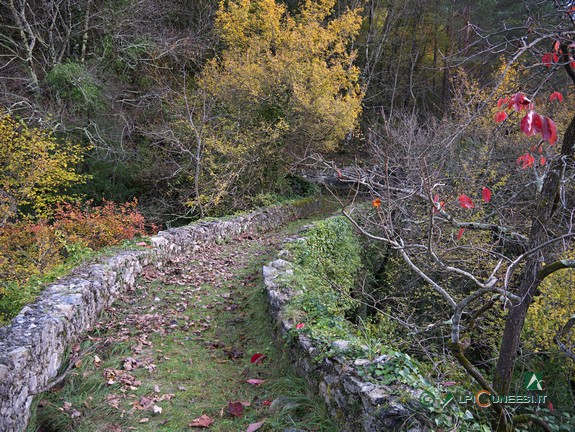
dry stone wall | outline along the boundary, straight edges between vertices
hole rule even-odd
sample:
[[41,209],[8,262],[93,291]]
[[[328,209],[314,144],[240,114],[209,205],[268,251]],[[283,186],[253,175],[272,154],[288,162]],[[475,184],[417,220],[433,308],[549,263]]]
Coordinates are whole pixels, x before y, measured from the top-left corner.
[[[421,432],[430,430],[424,426],[412,426],[417,423],[411,403],[419,398],[421,391],[399,384],[392,386],[383,386],[364,381],[355,371],[354,366],[363,366],[367,364],[386,361],[386,355],[373,360],[363,359],[347,360],[340,356],[330,357],[323,357],[320,350],[309,337],[300,333],[290,346],[292,359],[299,374],[307,379],[324,400],[330,413],[340,423],[342,432],[377,432],[384,431]],[[280,331],[284,336],[295,324],[283,313],[291,298],[299,292],[289,285],[289,277],[293,272],[293,265],[284,258],[290,255],[285,250],[280,252],[280,258],[263,267],[263,277],[272,316],[278,321]],[[345,351],[348,342],[343,340],[333,341],[333,346]],[[398,396],[399,390],[410,396],[403,401]],[[296,241],[302,239],[290,239]]]
[[102,311],[111,305],[121,291],[133,286],[143,267],[151,264],[160,267],[171,261],[176,261],[199,251],[203,244],[227,240],[245,232],[267,231],[287,222],[310,214],[319,207],[316,200],[308,198],[288,204],[266,208],[252,213],[228,219],[197,223],[189,226],[163,231],[151,239],[152,249],[124,252],[98,263],[79,267],[68,276],[47,287],[33,304],[25,307],[12,321],[10,325],[0,329],[0,432],[15,432],[25,430],[30,416],[30,407],[34,396],[47,388],[58,376],[70,346],[94,324]]

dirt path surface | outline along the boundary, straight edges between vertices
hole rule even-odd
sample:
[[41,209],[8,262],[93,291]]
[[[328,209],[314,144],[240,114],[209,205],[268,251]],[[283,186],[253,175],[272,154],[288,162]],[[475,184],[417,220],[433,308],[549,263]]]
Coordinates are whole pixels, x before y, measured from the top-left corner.
[[70,371],[62,384],[37,398],[34,420],[28,431],[109,431],[185,431],[206,429],[212,431],[337,431],[324,410],[321,402],[314,398],[304,381],[296,377],[280,344],[273,343],[273,329],[262,287],[261,268],[278,249],[285,237],[298,230],[304,222],[299,222],[274,233],[243,236],[226,244],[207,246],[197,253],[193,260],[174,263],[171,267],[158,270],[150,266],[144,269],[141,279],[133,290],[127,292],[108,310],[91,333],[73,347],[68,364]]

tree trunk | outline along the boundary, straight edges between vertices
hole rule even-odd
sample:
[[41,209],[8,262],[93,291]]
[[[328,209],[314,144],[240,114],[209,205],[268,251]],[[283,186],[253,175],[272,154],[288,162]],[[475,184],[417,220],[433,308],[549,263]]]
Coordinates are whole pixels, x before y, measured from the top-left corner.
[[[528,310],[541,281],[538,276],[544,261],[550,258],[545,256],[546,249],[544,248],[527,257],[525,264],[520,276],[519,290],[516,294],[522,298],[521,302],[510,309],[505,324],[500,351],[493,382],[495,391],[500,395],[505,395],[509,393],[511,383],[522,331]],[[552,238],[548,228],[557,207],[562,177],[569,159],[573,159],[575,140],[575,116],[567,128],[564,138],[560,155],[553,163],[544,181],[543,187],[538,199],[538,205],[532,223],[528,251],[539,247]],[[500,418],[498,430],[507,430]]]

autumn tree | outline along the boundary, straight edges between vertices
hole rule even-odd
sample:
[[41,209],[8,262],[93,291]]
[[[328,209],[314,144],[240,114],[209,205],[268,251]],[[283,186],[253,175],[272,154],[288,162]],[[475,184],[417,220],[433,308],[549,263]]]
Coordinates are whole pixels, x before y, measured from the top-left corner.
[[0,150],[0,165],[2,169],[0,176],[0,228],[17,215],[18,211],[26,207],[36,215],[48,215],[52,207],[66,196],[66,188],[72,185],[85,180],[86,176],[77,173],[76,168],[82,159],[84,150],[79,146],[66,141],[58,142],[50,132],[36,128],[30,128],[23,123],[18,122],[8,115],[0,113],[0,139],[2,143]]
[[360,28],[361,20],[358,10],[348,10],[339,17],[331,18],[335,2],[331,0],[305,1],[296,13],[290,15],[284,6],[272,0],[240,0],[221,3],[215,24],[226,47],[220,58],[212,60],[206,67],[202,75],[202,80],[208,92],[214,96],[224,113],[238,121],[240,130],[273,128],[281,132],[281,137],[276,143],[276,160],[298,157],[310,150],[334,149],[342,138],[354,128],[361,109],[362,94],[358,84],[359,70],[354,64],[355,53],[350,47]]
[[355,54],[350,47],[362,21],[357,12],[349,10],[338,17],[332,17],[334,1],[303,2],[300,8],[292,12],[278,2],[267,0],[221,2],[216,17],[216,30],[224,46],[221,54],[208,61],[199,77],[195,81],[189,72],[194,65],[190,64],[174,73],[170,88],[162,102],[166,116],[143,132],[164,157],[163,176],[169,179],[177,198],[188,205],[187,216],[227,212],[231,209],[264,204],[268,193],[290,194],[290,187],[285,178],[290,164],[311,151],[334,149],[355,128],[361,108],[362,93],[358,86],[359,70],[353,65]]

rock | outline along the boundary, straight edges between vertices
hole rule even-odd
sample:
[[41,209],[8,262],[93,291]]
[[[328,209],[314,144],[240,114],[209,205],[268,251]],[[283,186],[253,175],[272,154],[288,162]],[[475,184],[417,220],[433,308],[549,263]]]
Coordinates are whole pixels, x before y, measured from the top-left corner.
[[334,348],[340,351],[347,351],[350,347],[350,342],[345,340],[336,340],[332,342],[333,349]]
[[382,355],[374,359],[372,363],[375,364],[381,363],[385,363],[389,357],[388,355]]

